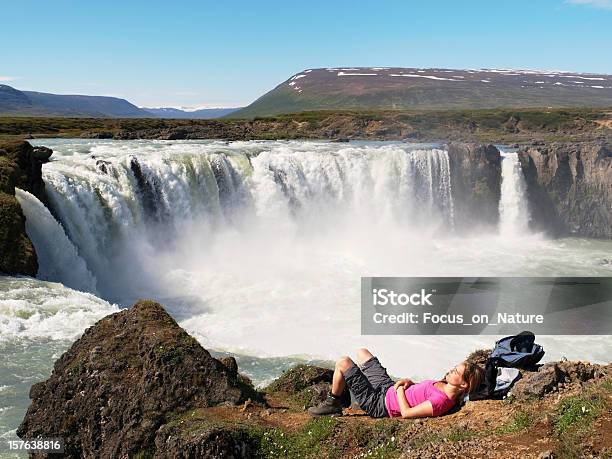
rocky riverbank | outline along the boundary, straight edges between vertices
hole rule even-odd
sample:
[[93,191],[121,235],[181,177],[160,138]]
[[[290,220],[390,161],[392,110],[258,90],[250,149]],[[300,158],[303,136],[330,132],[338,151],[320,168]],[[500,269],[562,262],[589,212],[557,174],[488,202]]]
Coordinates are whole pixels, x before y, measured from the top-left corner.
[[44,183],[42,179],[42,164],[49,160],[52,153],[50,149],[42,147],[34,148],[27,142],[23,141],[0,142],[0,273],[36,275],[38,268],[37,257],[33,246],[25,231],[25,218],[15,196],[15,186],[35,195],[44,202]]
[[[40,436],[65,438],[66,457],[211,458],[290,457],[415,457],[426,458],[449,457],[604,457],[612,452],[612,365],[603,366],[582,362],[553,362],[540,367],[537,371],[525,372],[508,399],[471,402],[443,417],[417,420],[371,419],[355,408],[348,408],[341,418],[311,419],[304,409],[327,395],[332,370],[302,365],[289,370],[265,389],[256,391],[231,358],[216,360],[177,324],[160,305],[151,301],[140,301],[130,309],[106,317],[88,329],[56,363],[50,379],[32,386],[30,393],[31,405],[17,433],[22,439]],[[487,352],[476,352],[469,359],[481,360]]]
[[612,238],[612,143],[602,142],[590,142],[586,143],[557,143],[542,145],[534,145],[520,150],[519,156],[526,181],[533,229],[542,230],[554,235],[573,235],[600,238]]

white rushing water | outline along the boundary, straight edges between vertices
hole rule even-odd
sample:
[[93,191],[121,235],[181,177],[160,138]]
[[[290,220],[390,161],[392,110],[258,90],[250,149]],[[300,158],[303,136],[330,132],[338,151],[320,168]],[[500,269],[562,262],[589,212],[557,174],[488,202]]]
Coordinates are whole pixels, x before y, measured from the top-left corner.
[[[95,280],[101,297],[129,306],[140,296],[154,297],[166,305],[177,320],[208,347],[249,355],[275,357],[294,355],[331,359],[363,344],[378,346],[394,372],[401,373],[401,354],[391,350],[400,343],[409,344],[428,357],[413,363],[421,374],[442,370],[474,344],[470,338],[447,338],[451,348],[439,337],[364,337],[359,332],[359,280],[361,276],[610,275],[609,242],[573,239],[551,240],[528,233],[524,183],[516,154],[504,154],[500,233],[481,231],[474,221],[474,234],[460,237],[453,233],[454,211],[448,154],[434,146],[393,143],[338,144],[322,142],[248,142],[194,141],[49,141],[56,159],[44,167],[43,174],[51,206]],[[597,346],[584,352],[595,358]],[[574,352],[571,345],[562,348]]]
[[25,452],[9,454],[7,447],[9,440],[19,440],[14,432],[21,421],[29,404],[28,394],[31,385],[49,377],[54,363],[69,346],[88,327],[104,316],[119,310],[119,308],[91,294],[71,290],[58,283],[47,282],[29,278],[9,277],[0,276],[0,357],[0,439],[0,457],[28,457]]
[[75,289],[97,293],[95,279],[88,269],[84,261],[79,255],[73,244],[66,235],[64,229],[56,220],[45,206],[33,195],[16,187],[15,193],[17,199],[27,218],[26,223],[26,229],[30,238],[37,241],[36,250],[39,263],[39,270],[37,275],[39,279],[56,281]]
[[260,241],[272,252],[278,242],[307,242],[317,238],[337,237],[341,234],[383,237],[388,229],[432,230],[453,227],[453,207],[448,156],[445,151],[396,145],[339,147],[335,144],[271,142],[197,143],[128,142],[92,144],[88,154],[78,154],[78,144],[66,151],[71,154],[44,166],[46,190],[53,209],[96,280],[101,296],[119,301],[140,295],[159,283],[161,255],[174,253],[176,248],[192,246],[204,258],[215,250],[214,240],[232,235],[246,241],[254,235],[266,238]]
[[[454,232],[455,210],[448,154],[435,146],[393,143],[257,142],[178,141],[39,140],[54,150],[53,161],[42,167],[51,214],[32,195],[18,193],[28,221],[27,228],[41,258],[40,276],[103,298],[63,289],[56,314],[72,314],[84,306],[90,313],[83,321],[46,319],[45,326],[6,318],[5,330],[22,330],[11,335],[15,362],[39,362],[30,379],[41,380],[49,375],[53,359],[35,340],[55,340],[57,353],[95,318],[113,311],[113,302],[127,307],[140,297],[154,298],[164,304],[176,320],[210,350],[240,354],[239,366],[258,383],[266,382],[297,359],[333,360],[362,346],[373,349],[393,375],[419,378],[441,376],[476,347],[491,347],[499,336],[362,336],[360,332],[360,276],[611,276],[612,242],[572,238],[553,240],[528,232],[524,184],[516,155],[504,154],[499,230],[481,228],[476,220],[470,233],[460,236]],[[565,357],[595,361],[608,361],[611,337],[537,337],[547,350],[545,360]],[[7,301],[18,301],[22,287],[5,287]],[[31,292],[45,304],[47,283]],[[28,389],[20,385],[23,401]]]
[[502,172],[501,197],[499,206],[500,220],[500,231],[503,236],[510,237],[518,237],[529,234],[529,211],[526,193],[526,185],[517,152],[502,152]]

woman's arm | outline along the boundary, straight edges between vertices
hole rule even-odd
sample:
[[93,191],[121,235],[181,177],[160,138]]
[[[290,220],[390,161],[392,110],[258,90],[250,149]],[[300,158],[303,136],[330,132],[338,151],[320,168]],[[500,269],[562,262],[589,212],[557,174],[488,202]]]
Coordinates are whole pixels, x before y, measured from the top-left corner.
[[407,401],[404,390],[403,386],[399,386],[396,390],[402,418],[413,418],[426,417],[433,416],[433,407],[430,401],[427,400],[413,407],[410,407]]
[[397,381],[394,385],[395,390],[396,389],[400,386],[404,386],[404,388],[408,388],[410,386],[414,384],[414,382],[410,379],[404,378],[406,379],[401,379]]

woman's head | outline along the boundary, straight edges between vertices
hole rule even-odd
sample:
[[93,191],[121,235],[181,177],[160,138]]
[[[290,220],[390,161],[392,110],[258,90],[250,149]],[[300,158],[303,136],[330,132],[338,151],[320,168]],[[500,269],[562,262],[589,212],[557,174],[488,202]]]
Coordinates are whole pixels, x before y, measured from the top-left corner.
[[464,361],[457,365],[446,374],[445,379],[447,383],[460,387],[462,393],[471,393],[478,389],[484,377],[484,373],[481,367],[468,361]]

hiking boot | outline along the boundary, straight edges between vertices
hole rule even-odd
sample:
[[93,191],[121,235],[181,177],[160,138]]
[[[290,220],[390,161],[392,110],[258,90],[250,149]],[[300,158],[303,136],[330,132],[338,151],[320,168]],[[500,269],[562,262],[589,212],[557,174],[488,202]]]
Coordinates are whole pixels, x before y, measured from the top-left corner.
[[308,412],[313,416],[336,416],[342,414],[342,407],[340,399],[328,395],[326,399],[315,407],[308,408]]

